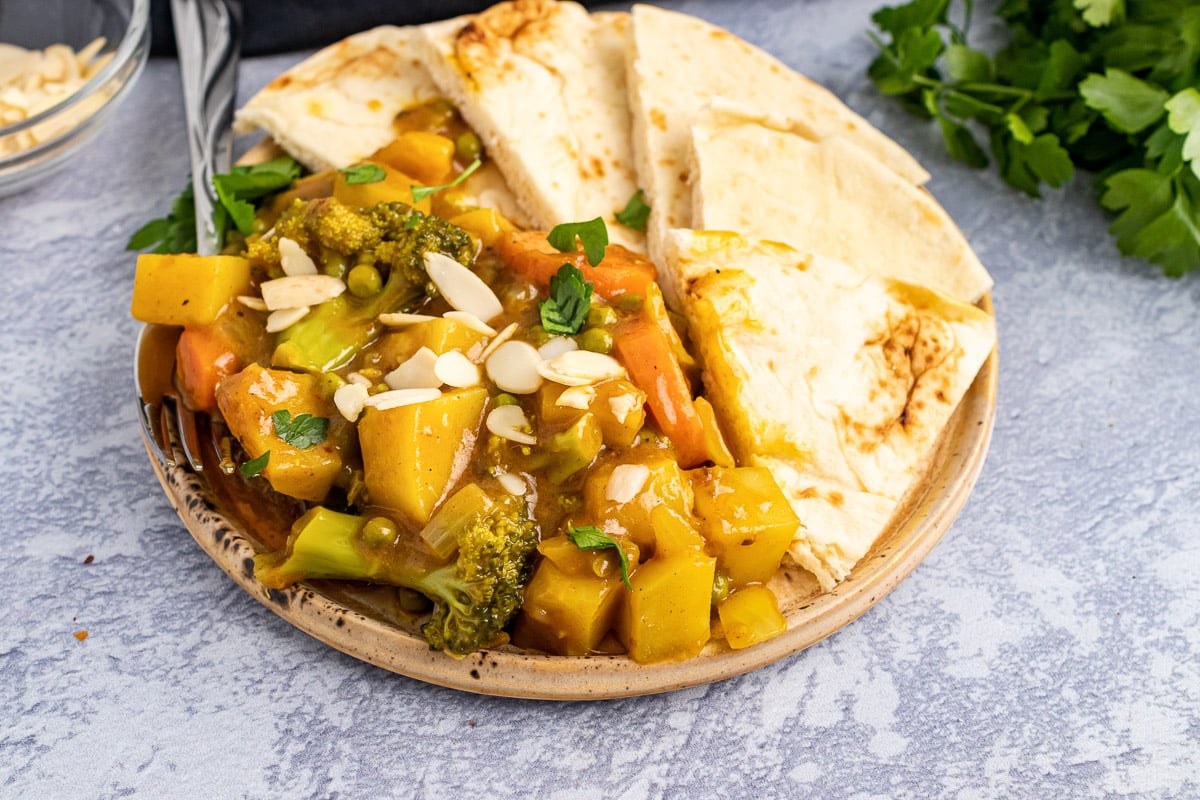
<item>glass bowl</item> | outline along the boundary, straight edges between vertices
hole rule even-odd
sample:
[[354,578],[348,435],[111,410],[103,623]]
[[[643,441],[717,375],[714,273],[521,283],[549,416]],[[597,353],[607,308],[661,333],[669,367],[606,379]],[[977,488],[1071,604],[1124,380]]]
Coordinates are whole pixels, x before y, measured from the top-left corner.
[[102,128],[142,72],[149,50],[149,0],[20,0],[0,2],[0,44],[40,50],[55,44],[65,44],[77,52],[101,36],[105,42],[96,57],[107,61],[76,91],[46,109],[21,120],[0,126],[0,196],[16,193],[36,183],[61,166]]

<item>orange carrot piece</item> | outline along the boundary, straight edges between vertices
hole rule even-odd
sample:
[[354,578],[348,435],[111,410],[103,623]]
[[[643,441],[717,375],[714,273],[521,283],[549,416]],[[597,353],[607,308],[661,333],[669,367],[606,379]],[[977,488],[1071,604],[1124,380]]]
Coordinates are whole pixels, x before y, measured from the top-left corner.
[[216,407],[216,388],[220,381],[241,369],[242,365],[234,345],[225,338],[221,333],[211,326],[186,327],[180,336],[176,352],[176,369],[177,385],[186,406],[195,411],[213,411]]
[[546,286],[564,263],[569,263],[580,269],[585,279],[593,284],[596,296],[609,300],[628,294],[645,296],[648,285],[656,280],[657,272],[653,264],[643,256],[620,245],[608,245],[604,259],[596,266],[590,266],[582,249],[567,253],[559,252],[547,241],[545,232],[528,231],[518,232],[514,231],[496,243],[501,258],[512,270],[533,282]]
[[708,450],[703,422],[691,395],[690,384],[673,352],[668,337],[656,323],[640,316],[629,320],[619,327],[614,337],[614,348],[634,384],[647,393],[647,402],[657,424],[674,445],[680,466],[686,469],[697,467],[708,460]]

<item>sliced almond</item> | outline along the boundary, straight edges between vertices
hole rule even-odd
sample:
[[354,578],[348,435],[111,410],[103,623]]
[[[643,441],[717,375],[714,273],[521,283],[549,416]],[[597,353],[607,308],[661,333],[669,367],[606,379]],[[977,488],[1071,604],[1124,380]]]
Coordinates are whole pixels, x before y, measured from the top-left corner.
[[396,312],[394,313],[383,313],[378,316],[378,321],[385,326],[390,327],[404,327],[430,321],[438,318],[430,315]]
[[521,395],[535,393],[542,384],[543,380],[538,371],[542,361],[535,348],[527,342],[510,340],[500,345],[486,360],[485,364],[488,377],[503,391]]
[[394,390],[383,392],[368,397],[364,405],[381,411],[399,407],[427,402],[437,399],[441,396],[441,390],[434,388],[415,388],[411,389]]
[[357,383],[346,383],[335,391],[333,399],[337,409],[348,421],[353,422],[357,420],[370,396],[367,387]]
[[522,496],[526,494],[528,490],[528,486],[523,478],[518,475],[506,472],[499,475],[498,480],[505,491],[514,496]]
[[356,371],[347,374],[346,379],[348,382],[368,387],[372,385],[372,380],[366,376]]
[[512,337],[518,328],[518,324],[514,322],[510,324],[502,330],[489,342],[480,355],[478,359],[473,359],[480,363],[485,362],[497,348]]
[[645,403],[645,397],[639,394],[629,393],[617,395],[609,398],[609,407],[616,421],[620,424],[624,424],[628,418],[629,414]]
[[614,468],[609,478],[606,488],[606,499],[622,505],[631,501],[641,492],[650,474],[649,468],[643,464],[623,464]]
[[551,360],[562,354],[580,349],[577,343],[574,339],[564,336],[553,336],[542,345],[537,351],[543,360]]
[[529,432],[529,422],[523,410],[517,405],[507,405],[494,408],[488,415],[486,422],[487,429],[495,435],[525,445],[536,445],[536,436]]
[[265,325],[265,330],[270,333],[279,332],[293,325],[309,313],[309,307],[305,306],[281,309],[271,312],[268,316]]
[[281,266],[286,276],[315,275],[319,272],[315,263],[297,242],[287,237],[280,237],[278,244]]
[[428,347],[421,347],[415,354],[384,376],[384,381],[390,389],[397,390],[405,389],[438,388],[444,383],[436,374],[435,367],[438,360],[438,355]]
[[264,282],[260,287],[263,300],[269,310],[274,310],[317,305],[337,297],[343,293],[346,287],[343,281],[331,275],[307,275],[287,276]]
[[564,390],[554,402],[557,406],[582,410],[587,410],[596,396],[596,391],[591,385],[570,387]]
[[472,330],[487,336],[494,336],[497,332],[475,315],[466,311],[451,311],[445,313],[443,317],[460,323]]
[[538,365],[538,373],[545,379],[565,386],[580,386],[594,384],[605,380],[626,376],[625,369],[617,360],[607,355],[585,350],[573,350]]
[[268,310],[266,305],[261,297],[246,295],[238,295],[236,298],[240,304],[249,309],[264,312]]
[[452,350],[437,357],[434,367],[434,371],[438,379],[444,384],[457,388],[463,388],[478,385],[481,379],[479,367],[460,351]]
[[453,309],[468,312],[486,323],[503,313],[503,307],[495,294],[485,282],[463,265],[443,254],[431,251],[424,254],[424,262],[428,275],[442,296]]

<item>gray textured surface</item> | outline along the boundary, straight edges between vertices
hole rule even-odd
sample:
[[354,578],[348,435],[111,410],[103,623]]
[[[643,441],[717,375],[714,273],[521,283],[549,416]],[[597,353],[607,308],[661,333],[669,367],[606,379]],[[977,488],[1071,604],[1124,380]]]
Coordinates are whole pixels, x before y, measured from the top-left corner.
[[[0,578],[7,600],[0,626],[0,797],[390,797],[483,795],[577,798],[744,797],[1197,797],[1200,743],[1200,395],[1200,280],[1166,281],[1142,263],[1117,257],[1084,179],[1036,203],[946,159],[934,131],[874,94],[862,76],[872,50],[861,35],[874,2],[825,2],[809,4],[692,2],[678,6],[725,25],[824,82],[913,151],[934,173],[933,188],[968,234],[994,275],[1002,354],[999,411],[990,459],[960,520],[914,575],[858,622],[802,654],[738,679],[663,696],[592,704],[553,704],[485,698],[426,686],[353,661],[291,628],[234,586],[191,541],[159,489],[141,446],[131,396],[131,356],[137,325],[127,317],[134,259],[120,249],[130,232],[161,209],[183,182],[186,157],[174,68],[154,62],[110,129],[63,173],[26,195],[0,200],[0,268],[9,284],[0,296],[0,437],[6,454],[0,461]],[[243,98],[296,58],[282,56],[243,65]]]

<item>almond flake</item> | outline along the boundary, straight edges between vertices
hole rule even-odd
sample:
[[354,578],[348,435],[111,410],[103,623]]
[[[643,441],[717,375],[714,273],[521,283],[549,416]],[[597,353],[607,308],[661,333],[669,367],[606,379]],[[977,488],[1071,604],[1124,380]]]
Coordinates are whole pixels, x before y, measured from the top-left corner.
[[350,422],[356,422],[370,396],[366,386],[356,383],[346,383],[335,391],[333,399],[337,410]]
[[430,321],[438,318],[430,315],[397,312],[395,313],[384,313],[379,315],[377,319],[382,324],[388,327],[404,327]]
[[626,394],[616,395],[609,398],[609,407],[614,417],[619,424],[625,424],[629,414],[645,403],[645,397],[638,393],[624,393]]
[[278,242],[278,247],[280,255],[280,261],[283,272],[288,276],[315,275],[319,272],[314,261],[296,241],[286,237],[281,237]]
[[278,332],[290,327],[309,313],[309,307],[305,306],[286,308],[273,311],[268,316],[265,325],[265,330],[269,333]]
[[519,325],[515,322],[510,324],[496,335],[487,345],[480,355],[478,359],[473,359],[480,363],[485,362],[499,346],[510,339],[515,333]]
[[480,381],[480,372],[479,367],[460,351],[452,350],[437,357],[434,367],[434,372],[443,384],[457,388],[464,388],[477,385]]
[[574,339],[564,336],[554,336],[547,340],[542,346],[538,348],[538,352],[543,360],[550,360],[568,352],[574,351],[580,349],[577,343]]
[[446,255],[430,251],[424,254],[424,262],[427,273],[441,295],[453,309],[470,313],[486,323],[503,313],[503,307],[495,294],[485,282],[469,269]]
[[249,309],[257,311],[268,311],[267,307],[265,303],[260,297],[247,295],[238,295],[236,298],[240,304]]
[[503,391],[520,395],[531,394],[539,389],[543,382],[538,370],[542,360],[534,347],[526,342],[510,340],[499,346],[487,359],[485,364],[488,377]]
[[443,317],[460,323],[472,330],[487,336],[493,336],[497,333],[495,330],[473,314],[465,311],[452,311],[444,313]]
[[428,347],[421,347],[417,352],[386,375],[384,381],[390,389],[396,390],[407,389],[438,389],[444,382],[436,375],[435,366],[438,360],[438,355]]
[[574,350],[538,364],[538,373],[547,380],[566,386],[580,386],[593,384],[613,378],[624,377],[626,373],[624,368],[616,359],[604,354],[583,350]]
[[298,275],[279,278],[264,282],[260,287],[263,300],[269,310],[275,310],[317,305],[337,297],[345,291],[345,283],[336,277],[325,275]]
[[371,379],[358,372],[352,372],[346,375],[346,380],[351,383],[357,384],[368,387],[372,385]]
[[488,415],[486,422],[487,429],[495,435],[525,445],[536,445],[536,437],[529,430],[529,422],[523,410],[517,405],[507,405],[494,408]]
[[499,475],[498,480],[505,491],[514,496],[522,496],[526,494],[528,487],[524,479],[515,474],[506,472]]
[[434,388],[415,388],[381,392],[367,398],[363,405],[382,411],[404,406],[427,402],[438,399],[441,395],[441,390]]
[[587,410],[590,406],[596,395],[595,389],[591,385],[570,387],[564,390],[555,401],[556,406],[571,408],[579,410]]
[[606,488],[606,499],[622,505],[631,501],[641,492],[650,474],[649,468],[643,464],[623,464],[614,468],[609,478]]

